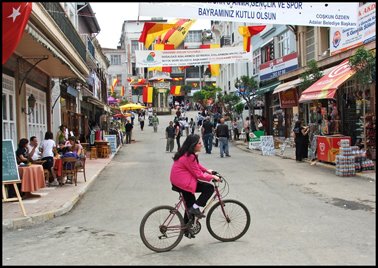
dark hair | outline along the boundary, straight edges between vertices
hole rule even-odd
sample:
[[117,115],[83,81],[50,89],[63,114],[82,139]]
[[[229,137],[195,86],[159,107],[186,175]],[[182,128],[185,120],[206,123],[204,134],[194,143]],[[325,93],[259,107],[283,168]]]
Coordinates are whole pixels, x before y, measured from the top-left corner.
[[190,134],[192,135],[188,135],[183,144],[180,148],[178,152],[174,155],[173,160],[175,161],[185,154],[188,155],[193,154],[198,162],[198,159],[196,155],[195,156],[194,147],[196,146],[200,139],[200,136],[196,134]]
[[26,145],[27,145],[29,141],[27,140],[29,139],[23,138],[21,139],[20,140],[18,146],[18,148],[24,148],[25,146]]
[[299,121],[296,121],[294,128],[300,128],[301,124],[301,120],[297,120]]
[[37,137],[35,136],[31,136],[30,138],[30,142],[31,142]]
[[53,139],[53,133],[49,131],[48,130],[45,134],[44,140],[45,138],[45,140],[52,139]]

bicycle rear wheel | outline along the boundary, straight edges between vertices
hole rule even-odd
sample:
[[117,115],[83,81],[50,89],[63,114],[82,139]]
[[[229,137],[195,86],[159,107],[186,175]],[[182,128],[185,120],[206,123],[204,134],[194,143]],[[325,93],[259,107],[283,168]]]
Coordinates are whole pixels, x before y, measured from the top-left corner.
[[140,227],[140,236],[144,244],[150,249],[156,252],[165,252],[170,250],[177,246],[183,237],[184,229],[183,231],[184,222],[183,218],[179,211],[175,210],[175,208],[170,206],[159,206],[152,209],[146,213],[141,222]]
[[209,211],[206,218],[206,223],[209,233],[215,238],[220,241],[225,242],[234,241],[242,237],[247,231],[250,225],[250,215],[248,210],[245,205],[238,201],[234,200],[224,200],[223,203],[224,205],[223,208],[220,202],[216,203]]

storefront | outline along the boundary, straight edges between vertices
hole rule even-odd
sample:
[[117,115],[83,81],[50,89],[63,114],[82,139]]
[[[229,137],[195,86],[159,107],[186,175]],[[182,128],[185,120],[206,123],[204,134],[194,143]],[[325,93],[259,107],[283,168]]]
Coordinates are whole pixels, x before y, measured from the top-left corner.
[[[307,123],[310,127],[310,140],[316,135],[324,136],[343,137],[350,137],[351,145],[356,145],[367,150],[369,159],[375,159],[375,127],[374,123],[375,118],[371,103],[373,98],[370,90],[362,92],[356,80],[353,76],[355,71],[351,70],[348,58],[341,63],[333,68],[329,73],[325,75],[302,93],[300,97],[299,102],[307,106],[306,113],[306,119]],[[364,144],[369,140],[369,147],[364,148]],[[363,134],[369,132],[369,136]],[[372,128],[366,131],[369,126]]]

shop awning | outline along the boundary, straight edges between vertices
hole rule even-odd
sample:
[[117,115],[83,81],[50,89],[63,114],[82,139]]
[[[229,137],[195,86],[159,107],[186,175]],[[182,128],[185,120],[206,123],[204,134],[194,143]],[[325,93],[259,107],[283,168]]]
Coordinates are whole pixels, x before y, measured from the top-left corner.
[[280,86],[280,82],[278,82],[264,87],[262,87],[256,90],[256,95],[262,95],[269,92],[273,91],[279,84]]
[[299,78],[292,81],[287,82],[279,85],[275,88],[273,94],[274,94],[285,91],[289,89],[297,87],[303,80],[300,78]]
[[349,59],[347,59],[332,69],[329,73],[325,75],[302,93],[300,97],[299,102],[303,102],[321,99],[333,99],[337,89],[342,84],[348,79],[355,73],[350,67],[349,63]]

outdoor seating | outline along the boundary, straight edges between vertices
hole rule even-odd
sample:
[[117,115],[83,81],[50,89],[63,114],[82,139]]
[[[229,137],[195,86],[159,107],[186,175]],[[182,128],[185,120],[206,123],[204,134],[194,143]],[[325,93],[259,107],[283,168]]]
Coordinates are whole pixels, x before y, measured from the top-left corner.
[[82,172],[83,172],[84,178],[85,183],[86,181],[86,172],[85,168],[86,160],[86,156],[84,153],[84,156],[79,160],[80,164],[76,166],[77,172],[77,173]]
[[77,172],[76,163],[78,160],[77,158],[73,157],[65,157],[67,158],[62,158],[63,162],[62,175],[62,177],[67,176],[72,176],[72,180],[74,181],[76,187],[77,185]]

